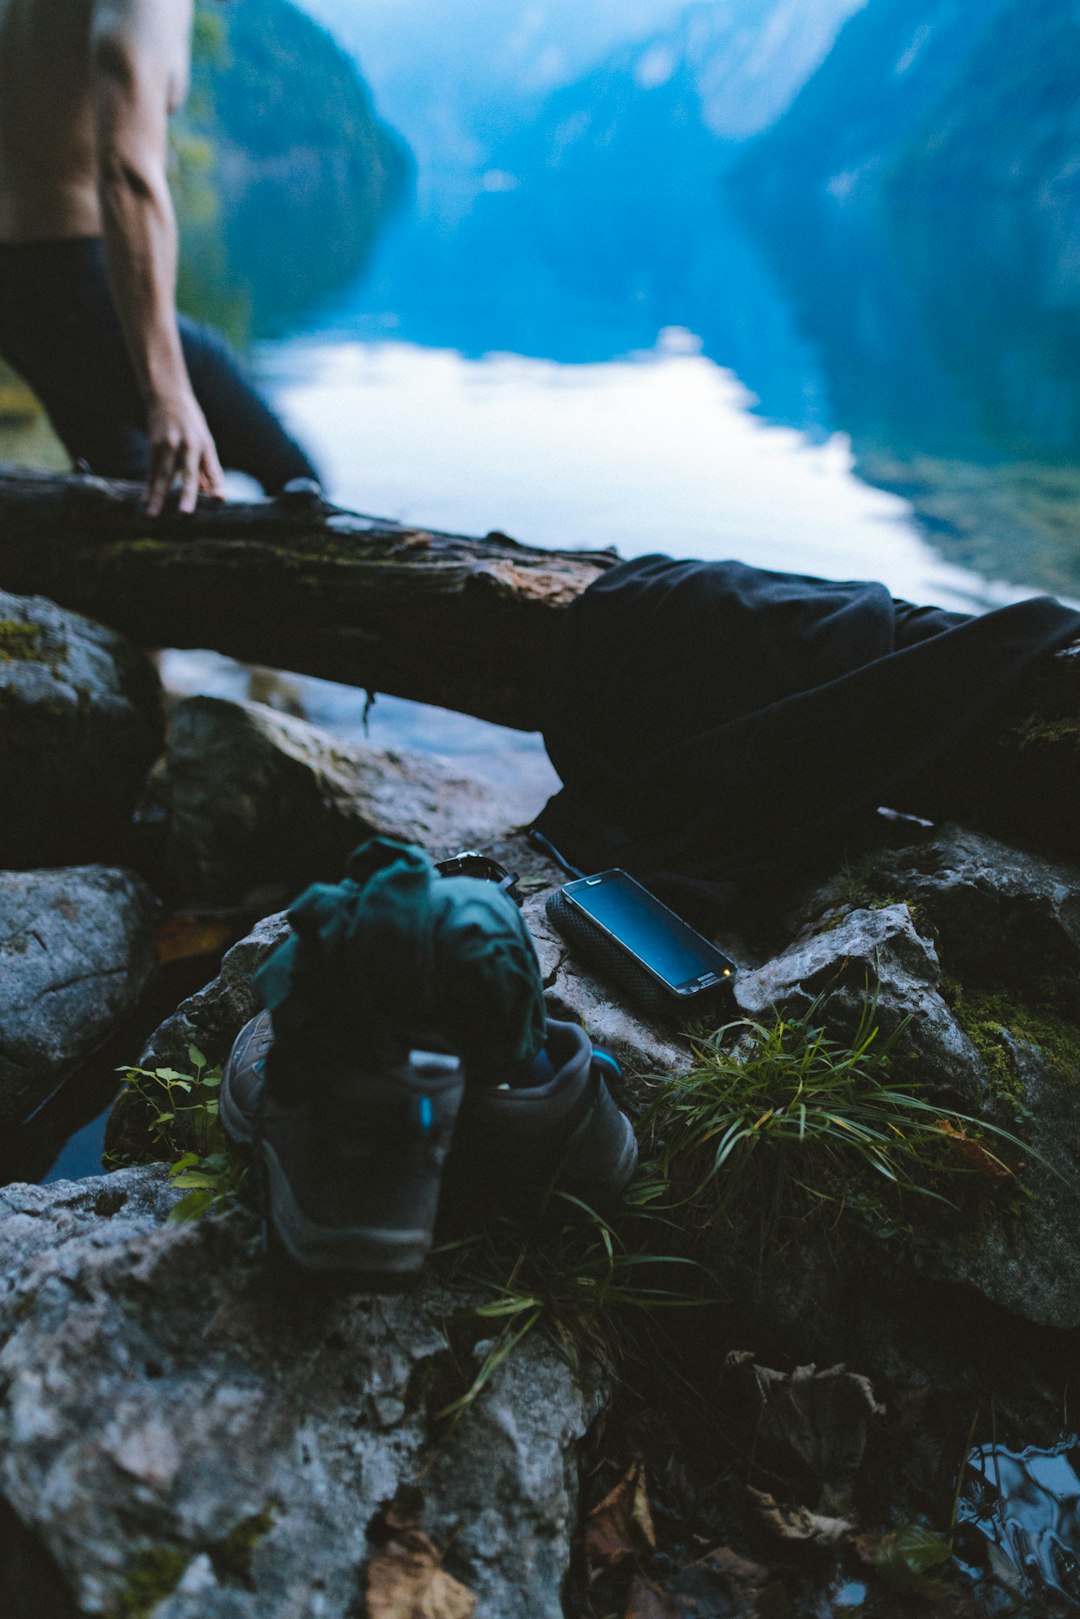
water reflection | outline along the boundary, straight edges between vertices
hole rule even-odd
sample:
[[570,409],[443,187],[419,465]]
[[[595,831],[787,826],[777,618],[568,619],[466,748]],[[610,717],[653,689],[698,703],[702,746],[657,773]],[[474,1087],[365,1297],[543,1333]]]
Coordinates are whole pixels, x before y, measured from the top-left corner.
[[524,541],[558,547],[611,545],[627,556],[658,550],[684,556],[735,557],[769,568],[837,577],[882,577],[897,594],[969,608],[1008,598],[1010,592],[985,587],[972,575],[943,565],[914,528],[905,501],[871,488],[853,476],[849,446],[840,434],[813,444],[797,431],[767,425],[751,412],[752,400],[733,375],[707,360],[690,334],[676,328],[650,353],[603,364],[569,366],[503,354],[476,360],[400,342],[297,341],[262,357],[274,391],[291,425],[315,447],[335,497],[364,511],[459,532],[485,532],[494,522]]
[[969,1573],[989,1577],[1020,1595],[1031,1596],[1055,1592],[1073,1608],[1080,1608],[1080,1442],[1071,1434],[1050,1450],[1026,1449],[1018,1452],[993,1444],[976,1447],[969,1456],[957,1516],[958,1557]]
[[818,355],[832,420],[850,434],[860,475],[911,497],[925,527],[945,557],[993,577],[1032,582],[1057,592],[1076,594],[1080,583],[1080,251],[1074,207],[1049,199],[1039,207],[1000,198],[900,196],[853,206],[820,204],[769,218],[745,203],[802,334]]
[[[988,578],[1075,596],[1080,590],[1080,236],[1065,202],[1036,209],[1002,199],[895,199],[857,207],[801,206],[767,218],[744,194],[732,206],[719,171],[677,175],[663,191],[645,192],[631,178],[600,193],[563,176],[500,176],[500,190],[442,181],[383,242],[369,276],[319,316],[325,333],[366,341],[389,337],[475,359],[500,351],[577,367],[599,365],[654,348],[660,331],[677,327],[696,334],[704,357],[740,379],[744,409],[819,441],[839,431],[850,438],[856,475],[913,503],[921,532],[947,561]],[[864,552],[860,572],[883,572],[873,553]]]

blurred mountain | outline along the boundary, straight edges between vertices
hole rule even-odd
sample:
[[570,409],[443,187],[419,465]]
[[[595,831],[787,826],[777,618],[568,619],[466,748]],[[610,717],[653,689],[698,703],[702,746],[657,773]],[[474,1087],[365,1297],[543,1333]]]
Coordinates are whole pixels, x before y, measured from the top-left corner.
[[191,97],[176,132],[178,201],[183,247],[179,294],[183,306],[225,328],[237,341],[273,334],[296,323],[310,307],[357,278],[383,223],[405,192],[410,172],[410,156],[397,134],[376,117],[367,88],[353,59],[313,20],[288,0],[252,0],[228,9],[202,2],[197,10]]
[[863,0],[707,0],[686,9],[669,28],[616,50],[586,75],[549,95],[540,113],[499,155],[508,170],[526,175],[537,168],[580,174],[595,169],[620,170],[636,186],[644,180],[678,185],[680,177],[704,164],[715,171],[724,160],[723,148],[733,149],[774,122],[826,57],[840,27]]
[[483,169],[495,145],[553,89],[574,79],[616,44],[655,31],[679,13],[687,0],[303,0],[303,4],[363,63],[383,111],[406,136],[422,169]]
[[734,180],[745,195],[786,207],[791,198],[825,193],[838,200],[883,189],[1035,194],[1080,185],[1080,8],[1060,0],[930,0],[872,0],[844,27],[831,53],[788,110],[741,161]]
[[788,300],[798,331],[819,359],[834,420],[849,433],[860,474],[911,499],[936,543],[952,559],[989,573],[1076,593],[1080,579],[1075,550],[1080,424],[1080,6],[1066,0],[872,0],[843,27],[830,54],[781,118],[742,153],[728,174],[729,189]]
[[935,103],[902,153],[896,168],[896,181],[906,187],[1019,195],[1048,202],[1080,193],[1080,7],[1061,0],[1010,0],[1009,5],[993,7],[948,95]]

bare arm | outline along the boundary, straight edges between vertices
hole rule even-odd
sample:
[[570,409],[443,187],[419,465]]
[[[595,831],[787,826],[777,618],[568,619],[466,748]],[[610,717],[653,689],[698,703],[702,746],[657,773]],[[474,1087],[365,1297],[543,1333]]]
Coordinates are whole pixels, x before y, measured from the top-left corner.
[[123,330],[146,406],[151,455],[146,510],[157,516],[175,478],[181,480],[180,511],[193,512],[200,489],[219,498],[223,492],[221,469],[211,435],[187,377],[176,317],[177,226],[166,174],[169,112],[186,82],[192,8],[183,0],[96,0],[91,37],[91,62],[103,230],[110,277]]

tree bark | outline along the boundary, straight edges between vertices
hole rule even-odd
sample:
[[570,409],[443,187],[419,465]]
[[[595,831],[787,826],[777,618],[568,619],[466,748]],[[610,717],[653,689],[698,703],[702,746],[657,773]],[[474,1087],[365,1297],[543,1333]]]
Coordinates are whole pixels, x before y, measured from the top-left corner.
[[138,485],[0,467],[0,587],[19,595],[39,594],[125,633],[145,647],[206,648],[237,658],[450,708],[518,729],[537,730],[552,641],[561,610],[618,558],[614,552],[547,551],[524,546],[497,532],[475,539],[410,528],[340,510],[311,497],[218,506],[203,501],[192,517],[146,518]]

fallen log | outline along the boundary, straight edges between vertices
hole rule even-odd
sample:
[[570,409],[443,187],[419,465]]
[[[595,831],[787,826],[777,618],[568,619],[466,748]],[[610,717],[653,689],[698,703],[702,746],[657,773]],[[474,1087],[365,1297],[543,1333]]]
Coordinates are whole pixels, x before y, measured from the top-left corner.
[[527,547],[497,532],[475,539],[407,527],[337,509],[312,496],[217,506],[202,501],[194,516],[145,517],[139,486],[85,477],[65,477],[0,466],[0,588],[22,595],[38,594],[125,633],[147,648],[207,648],[235,658],[451,708],[515,728],[536,730],[552,638],[560,610],[618,558],[613,552],[550,551]]
[[[519,729],[538,729],[552,639],[561,610],[619,558],[613,551],[552,551],[524,546],[497,532],[476,539],[411,528],[333,508],[315,497],[217,506],[202,502],[195,516],[146,519],[137,486],[81,477],[65,477],[0,467],[0,587],[19,594],[39,594],[126,633],[145,647],[203,647],[249,661],[439,705]],[[1030,821],[1033,799],[1041,799],[1048,817],[1080,803],[1080,648],[1080,642],[1036,664],[998,717],[996,733],[974,768],[987,780],[1005,771],[1014,779],[1015,820]]]

